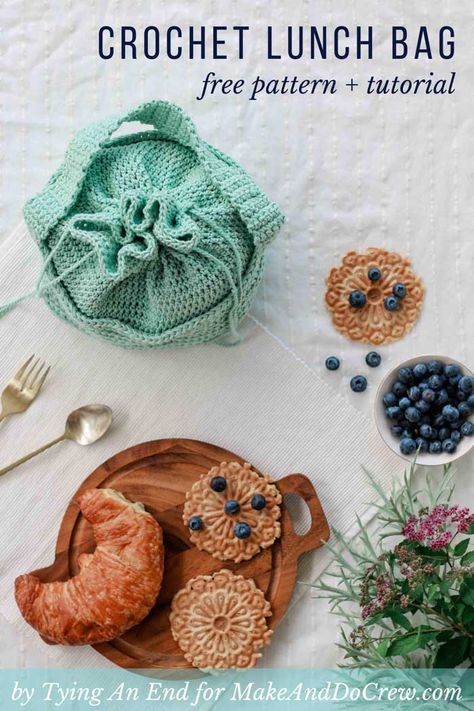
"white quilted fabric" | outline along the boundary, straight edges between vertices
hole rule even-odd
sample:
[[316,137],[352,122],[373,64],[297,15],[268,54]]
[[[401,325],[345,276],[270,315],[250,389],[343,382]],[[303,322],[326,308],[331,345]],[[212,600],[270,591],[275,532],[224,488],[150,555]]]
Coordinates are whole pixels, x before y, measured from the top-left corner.
[[[348,0],[290,3],[278,0],[269,5],[263,0],[244,0],[224,6],[214,0],[165,2],[111,0],[107,3],[46,0],[40,3],[11,0],[1,10],[2,38],[0,106],[0,240],[5,240],[1,263],[0,300],[31,286],[35,258],[19,259],[22,230],[7,238],[19,222],[24,199],[40,189],[60,161],[70,137],[93,117],[104,116],[150,98],[163,98],[179,102],[192,116],[202,136],[241,162],[285,212],[288,221],[269,252],[263,287],[253,314],[280,342],[268,337],[262,358],[272,354],[286,369],[269,372],[273,401],[282,401],[283,413],[304,411],[305,417],[288,418],[284,434],[288,467],[329,458],[323,434],[348,421],[366,438],[372,401],[378,379],[399,360],[423,351],[449,354],[472,366],[474,353],[471,335],[473,290],[472,123],[472,3],[468,0],[417,1]],[[102,446],[81,455],[80,465],[65,448],[16,473],[18,490],[7,480],[0,482],[2,521],[9,520],[11,544],[4,552],[10,566],[2,569],[2,613],[15,623],[2,622],[5,639],[0,655],[1,665],[78,664],[78,657],[39,646],[25,630],[20,633],[8,590],[14,572],[30,568],[52,546],[63,505],[84,475],[108,454],[152,432],[157,437],[168,424],[162,413],[142,426],[113,389],[113,369],[127,367],[122,351],[102,351],[96,343],[58,324],[43,305],[30,303],[0,321],[2,380],[33,348],[55,360],[55,381],[30,413],[1,431],[2,461],[17,455],[19,444],[39,443],[62,419],[53,407],[68,390],[67,403],[99,397],[113,401],[122,414],[121,431]],[[383,246],[408,255],[427,286],[426,303],[420,322],[406,339],[382,349],[383,367],[370,373],[370,388],[364,396],[352,394],[347,383],[355,372],[368,373],[362,357],[367,349],[344,340],[332,327],[323,302],[325,276],[348,249]],[[107,24],[177,25],[248,24],[251,28],[245,60],[98,60],[96,50],[97,27]],[[266,60],[265,27],[271,22],[281,39],[288,24],[374,25],[375,60]],[[327,615],[326,605],[305,595],[295,604],[277,633],[265,661],[269,664],[331,666],[337,660],[335,621]],[[244,96],[211,97],[199,102],[195,99],[207,70],[228,78],[276,77],[335,78],[341,89],[334,95],[267,96],[250,103]],[[390,25],[405,24],[414,38],[415,27],[453,25],[456,31],[455,60],[391,60],[389,49]],[[431,72],[446,77],[456,70],[456,93],[450,96],[368,96],[343,86],[352,79],[361,85],[369,76],[419,78]],[[44,501],[33,482],[48,472],[54,466],[58,496],[41,548],[32,552],[30,543],[18,546],[18,535],[33,528],[15,528],[22,513],[19,491],[44,512]],[[349,526],[358,489],[352,467],[343,467],[356,443],[340,432],[338,457],[340,485],[326,491],[329,511]],[[279,470],[281,448],[272,460],[272,438],[263,450],[250,432],[240,440],[221,431],[224,446],[243,448],[258,459],[268,454],[270,469]],[[181,422],[193,435],[212,435],[199,425],[200,397],[207,397],[216,385],[207,380],[201,392],[188,394],[194,418]],[[469,458],[458,466],[458,499],[473,502]],[[372,454],[387,483],[392,466],[400,468],[374,438]],[[295,446],[295,435],[303,423],[317,438],[303,457]],[[329,374],[322,364],[329,353],[342,357],[343,370]],[[253,362],[242,363],[238,349],[225,355],[248,378]],[[149,412],[160,412],[163,390],[147,391]],[[299,384],[299,398],[285,402],[284,378]],[[226,388],[240,388],[229,370]],[[154,356],[136,355],[144,369]],[[179,434],[179,410],[169,416]],[[323,422],[322,411],[332,411],[336,420]],[[350,496],[341,503],[334,499],[338,491]],[[76,367],[77,353],[90,354]],[[88,654],[81,662],[95,663]]]

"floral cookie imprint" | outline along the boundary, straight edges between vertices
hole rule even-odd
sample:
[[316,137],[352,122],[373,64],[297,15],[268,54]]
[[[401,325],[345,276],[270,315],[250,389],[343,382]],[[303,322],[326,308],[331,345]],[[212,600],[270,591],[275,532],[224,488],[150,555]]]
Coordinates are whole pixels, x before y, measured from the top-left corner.
[[249,668],[254,666],[258,658],[262,656],[258,650],[269,643],[272,631],[268,629],[266,618],[272,616],[270,604],[252,580],[224,569],[211,575],[204,575],[193,578],[174,596],[171,607],[170,622],[173,637],[180,647],[187,661],[201,669]]
[[187,493],[183,514],[183,521],[189,529],[191,542],[200,549],[223,561],[230,560],[238,563],[251,558],[265,548],[271,546],[280,535],[280,507],[282,496],[268,475],[262,475],[253,470],[248,462],[242,465],[237,462],[223,462],[202,476]]
[[380,345],[390,343],[403,337],[414,325],[420,313],[424,295],[424,289],[421,279],[414,274],[409,260],[396,253],[377,248],[370,248],[365,253],[348,252],[344,257],[340,266],[331,270],[327,279],[326,304],[331,314],[334,327],[347,337],[355,341]]

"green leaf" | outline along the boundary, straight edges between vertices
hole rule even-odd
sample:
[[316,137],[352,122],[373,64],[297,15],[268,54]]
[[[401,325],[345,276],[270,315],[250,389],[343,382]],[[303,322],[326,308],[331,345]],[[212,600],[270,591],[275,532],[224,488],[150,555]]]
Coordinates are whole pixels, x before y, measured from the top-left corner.
[[456,545],[454,549],[454,553],[456,557],[460,557],[464,555],[465,554],[470,542],[470,539],[466,538],[461,541]]
[[460,597],[465,605],[470,606],[474,606],[474,589],[468,583],[466,578],[460,588],[459,593]]
[[465,565],[474,561],[474,550],[467,552],[463,557],[461,560],[461,565]]
[[387,651],[387,656],[407,655],[419,648],[424,648],[429,641],[433,640],[436,636],[436,630],[433,630],[424,626],[419,626],[412,632],[399,636],[392,642]]
[[383,657],[386,657],[387,653],[390,643],[390,638],[384,638],[380,643],[377,648],[377,652]]
[[416,554],[423,557],[425,559],[430,559],[435,565],[442,561],[446,561],[447,557],[446,551],[442,549],[438,550],[433,550],[428,547],[416,545],[415,550]]
[[398,626],[403,628],[408,631],[413,629],[412,625],[406,616],[402,613],[396,610],[386,613],[386,617],[388,617]]
[[452,606],[451,609],[451,616],[455,618],[457,621],[461,622],[462,620],[463,614],[465,610],[465,606],[462,602],[458,602]]
[[434,668],[453,668],[460,664],[467,656],[470,641],[468,637],[456,637],[441,645],[438,650],[434,663]]
[[445,642],[452,638],[454,634],[454,630],[444,630],[436,635],[436,638],[438,642]]
[[447,579],[443,579],[445,580],[442,580],[439,587],[442,594],[444,595],[448,594],[449,591],[451,586],[451,580]]
[[468,627],[468,629],[470,629],[474,628],[474,607],[466,607],[465,608],[462,614],[462,623]]
[[428,603],[431,603],[437,599],[440,595],[439,585],[435,584],[431,585],[427,592],[427,599]]

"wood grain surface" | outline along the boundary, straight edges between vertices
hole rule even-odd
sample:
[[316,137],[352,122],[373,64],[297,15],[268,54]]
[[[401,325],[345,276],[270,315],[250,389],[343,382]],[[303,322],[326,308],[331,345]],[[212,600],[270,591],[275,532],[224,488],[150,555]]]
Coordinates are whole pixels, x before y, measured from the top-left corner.
[[99,467],[82,483],[66,511],[60,527],[54,565],[33,572],[43,581],[64,580],[78,572],[77,557],[84,552],[92,552],[95,545],[91,526],[80,513],[77,501],[84,489],[109,487],[121,491],[129,500],[142,502],[163,527],[166,553],[164,581],[157,603],[145,620],[121,637],[110,642],[95,645],[95,649],[111,661],[124,668],[189,670],[190,666],[172,637],[169,624],[169,608],[174,594],[196,575],[210,574],[225,567],[253,579],[271,603],[272,611],[268,626],[275,628],[285,613],[295,585],[298,558],[305,552],[318,548],[329,538],[329,527],[312,483],[303,474],[291,474],[275,481],[282,495],[293,493],[302,496],[311,513],[311,527],[305,535],[296,535],[287,507],[282,503],[281,536],[270,549],[266,549],[250,560],[237,564],[219,561],[191,545],[182,517],[185,494],[202,474],[223,461],[245,462],[240,456],[208,443],[185,439],[167,439],[143,443],[118,453]]

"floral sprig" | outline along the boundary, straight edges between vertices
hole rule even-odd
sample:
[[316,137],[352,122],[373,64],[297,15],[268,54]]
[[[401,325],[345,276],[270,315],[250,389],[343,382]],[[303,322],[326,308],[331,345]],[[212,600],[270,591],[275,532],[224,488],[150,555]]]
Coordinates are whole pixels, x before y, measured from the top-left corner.
[[334,565],[326,576],[314,586],[329,599],[332,611],[343,619],[341,645],[345,653],[344,667],[445,667],[468,666],[474,662],[474,545],[474,515],[468,508],[450,503],[454,487],[452,473],[445,467],[441,475],[428,475],[421,489],[417,487],[418,474],[414,463],[402,481],[387,495],[375,478],[367,472],[368,479],[380,500],[373,505],[377,513],[374,530],[371,536],[359,518],[357,544],[346,541],[338,531],[333,532],[336,543],[328,544],[334,555]]

